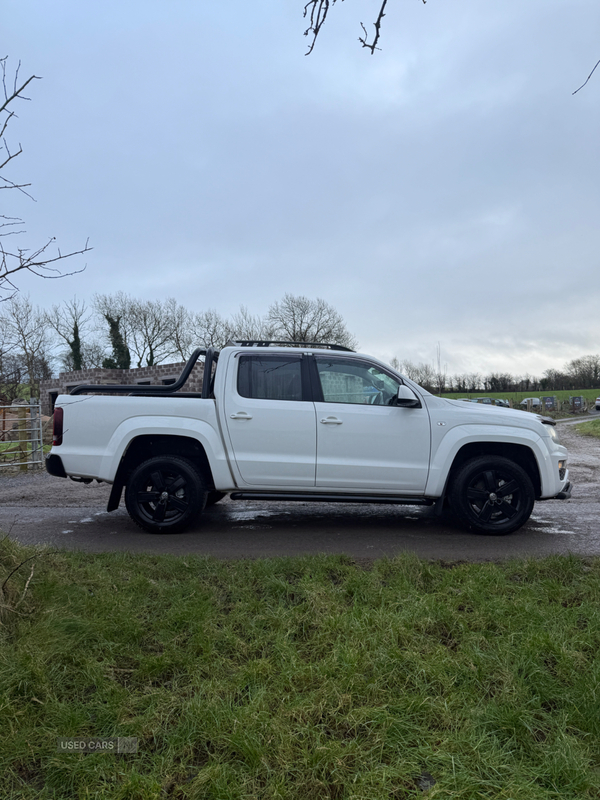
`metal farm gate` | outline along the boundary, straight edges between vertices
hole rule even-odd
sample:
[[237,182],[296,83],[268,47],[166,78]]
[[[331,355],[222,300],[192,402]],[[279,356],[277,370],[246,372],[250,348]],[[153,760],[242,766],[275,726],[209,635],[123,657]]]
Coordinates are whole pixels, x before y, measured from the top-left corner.
[[28,404],[4,406],[0,406],[0,470],[18,468],[25,471],[29,469],[41,468],[44,464],[43,451],[43,438],[41,408],[40,404],[32,401]]

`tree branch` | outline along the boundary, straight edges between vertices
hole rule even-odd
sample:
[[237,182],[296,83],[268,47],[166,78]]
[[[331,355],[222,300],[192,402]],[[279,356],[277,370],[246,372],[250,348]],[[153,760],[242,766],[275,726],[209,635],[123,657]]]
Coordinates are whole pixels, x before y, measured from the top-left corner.
[[[21,65],[20,60],[16,69],[13,90],[9,96],[6,84],[6,63],[8,56],[0,58],[0,62],[2,66],[2,80],[5,100],[0,107],[0,112],[5,111],[10,103],[17,98],[27,100],[31,99],[23,96],[22,93],[32,80],[42,79],[38,76],[33,75],[25,81],[20,88],[16,88],[19,70]],[[14,116],[14,112],[10,111],[10,116]]]
[[376,47],[376,46],[380,37],[380,30],[383,17],[385,16],[384,11],[388,0],[383,0],[376,22],[374,23],[375,31],[375,35],[372,43],[370,44],[366,41],[367,37],[367,32],[363,22],[360,23],[364,33],[364,37],[359,37],[359,41],[363,47],[370,49],[373,56],[375,49],[381,49]]
[[[64,277],[82,272],[85,268],[63,273],[54,266],[57,262],[88,252],[90,248],[87,240],[82,249],[64,254],[58,248],[57,255],[50,257],[47,250],[56,239],[52,238],[34,251],[23,249],[5,249],[0,242],[0,302],[13,295],[18,289],[14,282],[14,276],[21,271],[28,271],[40,277],[49,278]],[[20,61],[15,71],[12,86],[7,85],[7,56],[0,59],[0,68],[2,72],[2,92],[4,100],[0,100],[0,116],[3,112],[6,116],[0,120],[0,171],[23,152],[20,143],[17,149],[11,152],[4,135],[10,120],[17,116],[9,104],[19,100],[30,100],[23,94],[28,85],[40,77],[33,75],[23,82],[19,81]],[[22,219],[0,215],[0,237],[24,233]],[[0,174],[0,189],[16,189],[33,199],[25,189],[31,185],[18,183]]]
[[309,55],[314,48],[317,37],[323,24],[324,24],[331,5],[335,4],[336,0],[309,0],[304,7],[303,17],[306,18],[310,10],[310,26],[305,30],[304,35],[307,36],[311,34],[313,35],[312,41],[309,46],[309,48],[305,55]]
[[588,83],[596,69],[600,64],[600,60],[599,60],[594,67],[586,80],[579,88],[575,90],[572,94],[573,95],[580,91]]

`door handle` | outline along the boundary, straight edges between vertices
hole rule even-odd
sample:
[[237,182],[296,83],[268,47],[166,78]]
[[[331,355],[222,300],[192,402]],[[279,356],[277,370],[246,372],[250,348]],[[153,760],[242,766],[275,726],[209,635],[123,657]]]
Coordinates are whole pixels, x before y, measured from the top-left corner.
[[332,416],[325,418],[323,418],[319,421],[323,424],[334,424],[336,425],[343,424],[343,421],[338,419],[338,418]]
[[230,415],[231,419],[237,419],[248,420],[252,419],[252,415],[251,415],[246,412],[238,412]]

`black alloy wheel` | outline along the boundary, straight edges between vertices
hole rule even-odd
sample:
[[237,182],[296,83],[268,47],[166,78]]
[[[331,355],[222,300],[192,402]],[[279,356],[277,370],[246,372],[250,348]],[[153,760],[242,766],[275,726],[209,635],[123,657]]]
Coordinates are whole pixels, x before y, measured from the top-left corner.
[[488,535],[504,535],[513,532],[525,524],[532,512],[535,500],[535,494],[532,482],[529,476],[521,466],[504,457],[496,456],[483,456],[471,460],[460,467],[452,482],[449,494],[450,503],[453,511],[464,524],[477,533]]
[[179,533],[190,525],[204,509],[208,494],[201,476],[194,465],[186,459],[174,456],[161,456],[152,458],[140,464],[132,473],[128,480],[125,495],[125,502],[129,515],[139,526],[152,533]]

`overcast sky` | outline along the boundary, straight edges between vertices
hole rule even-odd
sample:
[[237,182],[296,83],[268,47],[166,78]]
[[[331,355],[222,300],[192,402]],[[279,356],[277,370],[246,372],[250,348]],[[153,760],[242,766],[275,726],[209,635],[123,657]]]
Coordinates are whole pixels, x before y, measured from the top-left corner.
[[1,51],[24,76],[39,75],[8,134],[9,144],[21,142],[24,152],[12,165],[11,179],[31,182],[35,202],[4,191],[2,212],[23,217],[28,225],[20,246],[33,247],[54,235],[63,250],[77,249],[90,239],[86,273],[60,281],[20,280],[21,289],[43,307],[69,297],[121,290],[146,300],[172,296],[191,309],[235,313],[241,304],[260,315],[286,292],[323,298],[341,312],[364,353],[433,363],[438,343],[449,373],[503,371],[535,374],[600,349],[600,67],[585,88],[573,96],[600,57],[600,3],[596,0],[389,0],[379,52],[372,56],[358,44],[361,20],[370,28],[379,4],[374,0],[337,2],[311,56],[305,57],[303,0],[159,0],[103,0],[3,0]]

